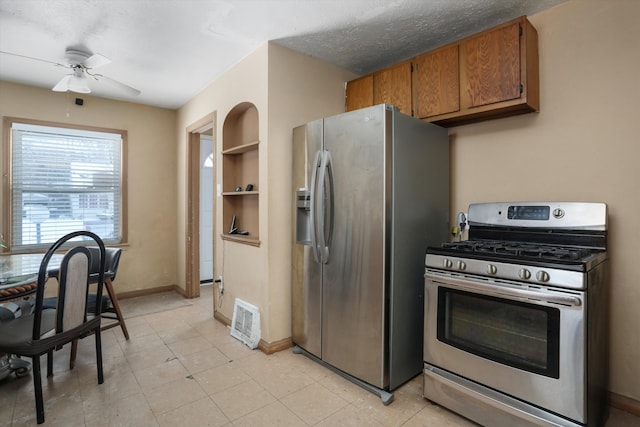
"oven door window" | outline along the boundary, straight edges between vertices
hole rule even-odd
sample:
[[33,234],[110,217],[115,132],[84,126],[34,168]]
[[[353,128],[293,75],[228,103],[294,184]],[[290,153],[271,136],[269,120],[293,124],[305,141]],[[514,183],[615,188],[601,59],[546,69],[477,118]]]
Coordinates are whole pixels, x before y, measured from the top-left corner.
[[460,349],[484,358],[506,365],[554,378],[559,378],[559,347],[560,311],[556,308],[542,305],[532,304],[440,287],[438,293],[438,329],[437,334],[439,340]]

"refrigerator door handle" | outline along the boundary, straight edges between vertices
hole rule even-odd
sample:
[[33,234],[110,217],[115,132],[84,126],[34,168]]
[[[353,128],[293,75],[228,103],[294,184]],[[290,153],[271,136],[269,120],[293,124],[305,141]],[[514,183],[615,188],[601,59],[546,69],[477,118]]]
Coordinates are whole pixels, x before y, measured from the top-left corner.
[[329,151],[324,150],[322,156],[322,162],[320,168],[320,175],[318,179],[318,190],[319,198],[322,202],[318,210],[319,214],[317,218],[318,224],[318,246],[320,253],[320,258],[324,264],[328,263],[330,254],[329,250],[333,229],[333,178],[331,162],[331,156]]
[[[325,165],[324,169],[326,176],[324,182],[329,185],[327,196],[324,202],[329,206],[324,206],[324,208],[323,235],[322,257],[325,264],[329,262],[330,254],[330,250],[332,238],[334,222],[334,180],[332,170],[332,159],[329,151],[325,151]],[[325,180],[328,176],[328,181]],[[326,187],[324,190],[327,191]]]
[[316,187],[318,203],[316,207],[317,209],[317,214],[315,218],[317,226],[316,230],[318,235],[316,236],[317,242],[316,249],[321,262],[326,263],[324,258],[325,236],[324,227],[325,229],[325,211],[326,207],[325,204],[326,200],[325,195],[325,173],[326,169],[325,165],[326,161],[326,151],[322,150],[320,154],[320,159],[319,172],[317,180],[317,189]]
[[318,170],[320,167],[322,151],[317,151],[314,159],[310,192],[310,231],[311,245],[313,248],[313,254],[316,262],[321,262],[320,256],[320,252],[317,239],[318,234],[318,230],[317,228],[319,223],[318,218],[318,205],[317,201],[318,189]]

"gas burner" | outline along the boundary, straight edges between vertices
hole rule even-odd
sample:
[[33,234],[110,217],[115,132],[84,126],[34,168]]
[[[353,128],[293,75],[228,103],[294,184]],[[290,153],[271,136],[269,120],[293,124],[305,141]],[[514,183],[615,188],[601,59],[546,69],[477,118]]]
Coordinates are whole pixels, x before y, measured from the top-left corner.
[[541,245],[520,242],[490,241],[478,240],[476,241],[466,241],[450,243],[443,243],[441,247],[446,250],[450,251],[468,253],[489,254],[507,257],[531,259],[552,260],[561,260],[578,261],[586,258],[592,253],[590,249],[576,247]]

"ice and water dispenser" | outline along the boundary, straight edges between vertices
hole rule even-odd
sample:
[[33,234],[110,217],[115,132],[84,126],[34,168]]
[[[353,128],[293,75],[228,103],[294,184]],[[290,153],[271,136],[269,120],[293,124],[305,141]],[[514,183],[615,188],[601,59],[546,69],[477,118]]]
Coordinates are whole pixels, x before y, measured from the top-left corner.
[[302,189],[296,192],[296,242],[302,244],[307,245],[311,245],[311,227],[310,204],[310,191]]

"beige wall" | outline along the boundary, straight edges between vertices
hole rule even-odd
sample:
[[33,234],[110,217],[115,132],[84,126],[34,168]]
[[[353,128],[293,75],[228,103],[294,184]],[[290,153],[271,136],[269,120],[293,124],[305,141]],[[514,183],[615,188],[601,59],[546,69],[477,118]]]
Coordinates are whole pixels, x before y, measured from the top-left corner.
[[529,18],[539,35],[541,104],[540,113],[458,127],[450,130],[452,137],[452,215],[466,208],[469,203],[491,201],[558,200],[607,202],[609,210],[609,251],[611,275],[611,369],[610,391],[640,400],[640,282],[637,265],[640,248],[640,228],[637,216],[640,211],[640,117],[638,103],[640,99],[640,24],[640,2],[633,0],[573,0]]
[[216,197],[215,269],[214,276],[224,275],[225,291],[221,306],[216,302],[216,309],[227,318],[232,318],[234,298],[239,298],[259,307],[261,315],[261,335],[264,342],[274,342],[291,336],[290,284],[291,210],[291,133],[293,127],[323,116],[339,113],[344,110],[344,82],[356,76],[329,64],[267,42],[178,110],[177,136],[178,140],[178,170],[177,174],[179,249],[179,281],[182,287],[185,282],[185,261],[186,175],[186,128],[208,114],[215,112],[217,117],[215,141],[216,181],[221,184],[221,155],[223,124],[228,112],[239,103],[250,102],[257,106],[259,117],[260,197],[260,248],[221,240],[218,236],[229,224],[222,224],[221,197]]
[[309,121],[344,112],[344,83],[356,77],[356,75],[313,58],[274,44],[269,44],[269,144],[268,157],[269,225],[268,276],[269,290],[268,299],[270,336],[279,339],[291,336],[291,263],[293,207],[292,180],[292,129]]
[[[148,289],[176,284],[177,270],[175,260],[176,221],[175,162],[175,111],[110,100],[84,95],[53,92],[49,90],[0,81],[0,116],[6,116],[98,127],[128,130],[128,206],[129,244],[124,246],[115,288],[118,293]],[[75,97],[84,98],[84,105],[80,107],[74,104]]]
[[[176,181],[178,197],[178,247],[178,262],[179,285],[184,287],[186,280],[186,251],[187,161],[187,128],[209,114],[215,113],[217,121],[215,125],[214,146],[215,168],[214,175],[217,183],[222,183],[222,160],[221,156],[223,124],[228,112],[239,103],[250,102],[256,106],[259,115],[260,159],[266,155],[267,115],[267,75],[264,71],[267,67],[267,49],[266,45],[255,51],[200,93],[177,111],[177,170]],[[234,300],[238,297],[260,307],[265,297],[263,293],[266,286],[265,264],[266,260],[264,245],[258,248],[221,241],[219,234],[230,224],[222,225],[222,199],[216,196],[214,200],[216,212],[214,226],[214,277],[224,275],[225,291],[220,312],[231,320]],[[259,227],[261,235],[266,228],[265,216],[261,215]],[[260,166],[260,183],[264,182],[265,167]],[[260,205],[264,205],[265,195],[262,191],[260,196]],[[261,190],[266,186],[260,185]]]

